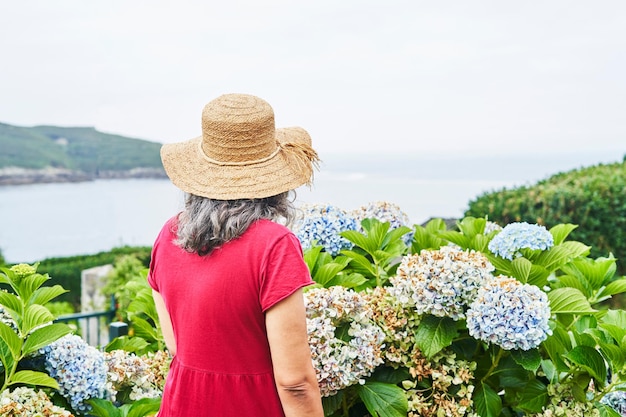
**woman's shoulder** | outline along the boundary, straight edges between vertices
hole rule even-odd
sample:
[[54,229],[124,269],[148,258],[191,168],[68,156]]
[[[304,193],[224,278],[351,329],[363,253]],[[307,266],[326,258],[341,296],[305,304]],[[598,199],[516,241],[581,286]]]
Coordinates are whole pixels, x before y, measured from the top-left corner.
[[270,235],[275,237],[279,237],[290,234],[293,234],[291,230],[287,227],[283,225],[268,219],[262,219],[255,222],[251,227],[256,233],[261,233]]

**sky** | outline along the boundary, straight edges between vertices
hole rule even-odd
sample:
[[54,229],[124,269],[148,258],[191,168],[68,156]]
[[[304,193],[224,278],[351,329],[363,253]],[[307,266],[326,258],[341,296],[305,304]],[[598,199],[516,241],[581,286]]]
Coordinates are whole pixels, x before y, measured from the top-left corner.
[[17,125],[93,126],[100,131],[165,143],[186,140],[201,135],[200,116],[204,104],[223,93],[250,93],[267,100],[275,110],[277,127],[300,126],[308,130],[319,152],[396,152],[491,154],[508,153],[533,154],[598,150],[626,154],[626,3],[622,0],[552,0],[548,1],[458,0],[423,1],[315,0],[231,0],[227,1],[93,0],[0,0],[0,122]]

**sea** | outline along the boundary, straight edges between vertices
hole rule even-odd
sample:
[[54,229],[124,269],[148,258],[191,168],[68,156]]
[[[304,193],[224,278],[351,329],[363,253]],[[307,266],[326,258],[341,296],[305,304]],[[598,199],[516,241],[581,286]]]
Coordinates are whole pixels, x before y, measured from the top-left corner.
[[[604,163],[622,162],[626,150],[616,150],[551,154],[539,153],[487,155],[477,154],[391,154],[379,153],[321,154],[322,162],[314,178],[314,186],[296,189],[296,204],[331,204],[347,211],[372,202],[384,201],[396,204],[406,213],[414,224],[421,224],[434,217],[461,218],[472,200],[485,193],[502,189],[530,185],[557,173]],[[126,179],[122,180],[100,180],[88,182],[0,186],[0,251],[8,263],[33,263],[47,258],[91,254],[126,245],[147,247],[152,244],[164,222],[183,207],[184,194],[164,179]]]

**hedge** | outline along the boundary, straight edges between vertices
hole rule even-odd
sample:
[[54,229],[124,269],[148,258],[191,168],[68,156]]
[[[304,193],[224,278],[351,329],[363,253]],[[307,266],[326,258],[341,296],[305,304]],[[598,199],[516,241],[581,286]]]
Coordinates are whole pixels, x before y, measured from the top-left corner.
[[562,223],[571,223],[579,226],[572,232],[571,238],[592,245],[591,255],[595,257],[613,255],[618,258],[618,269],[621,274],[626,274],[626,263],[623,258],[626,254],[626,160],[620,163],[602,164],[560,173],[541,181],[534,185],[485,193],[470,201],[465,216],[482,217],[486,215],[488,219],[503,226],[512,222],[538,223],[550,227]]

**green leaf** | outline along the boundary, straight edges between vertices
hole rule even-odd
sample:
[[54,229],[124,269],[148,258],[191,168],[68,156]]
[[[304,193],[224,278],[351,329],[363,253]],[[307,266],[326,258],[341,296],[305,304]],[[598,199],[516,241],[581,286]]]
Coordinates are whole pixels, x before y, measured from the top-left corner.
[[0,305],[15,312],[18,316],[22,316],[24,307],[21,299],[20,299],[14,294],[3,291],[0,291]]
[[127,417],[143,417],[147,415],[151,415],[159,411],[160,406],[161,402],[161,398],[144,398],[134,402],[131,406],[127,415]]
[[626,358],[624,350],[617,346],[612,344],[604,343],[600,342],[599,347],[601,351],[608,359],[612,369],[618,370],[622,368],[626,362]]
[[47,275],[35,274],[24,278],[17,283],[16,288],[16,292],[22,300],[29,300],[36,289],[42,286],[46,281],[50,279]]
[[569,367],[564,362],[561,356],[571,348],[571,343],[567,331],[562,328],[560,324],[553,330],[553,334],[546,339],[541,345],[546,351],[559,372],[564,372],[569,371]]
[[56,323],[42,327],[35,330],[28,336],[22,348],[22,353],[24,356],[36,351],[41,348],[49,344],[70,333],[71,333],[71,328],[65,324],[61,323]]
[[12,328],[6,324],[0,321],[0,338],[6,345],[11,356],[13,360],[18,360],[20,356],[22,345],[22,341]]
[[599,387],[602,387],[606,381],[607,373],[606,365],[602,356],[596,349],[588,346],[576,346],[570,351],[565,353],[563,356],[573,364],[578,366],[588,372],[591,377],[593,377]]
[[370,414],[375,417],[406,417],[408,410],[408,402],[404,390],[394,384],[390,384],[378,382],[367,382],[363,385],[357,386],[357,391],[359,396],[365,405]]
[[596,312],[596,310],[592,309],[588,300],[579,290],[569,287],[564,288],[557,288],[547,293],[550,303],[550,308],[553,313],[584,314]]
[[402,238],[413,230],[409,227],[404,226],[400,226],[388,232],[383,241],[381,247],[384,248],[397,241],[401,241],[404,245]]
[[623,416],[611,407],[605,404],[603,404],[599,402],[595,402],[594,404],[595,408],[599,411],[600,417],[621,417]]
[[363,272],[372,276],[376,276],[376,270],[370,261],[364,256],[356,252],[347,250],[342,250],[341,253],[345,256],[351,259],[352,262],[350,264],[355,270],[359,272]]
[[342,271],[345,267],[344,265],[335,263],[330,263],[320,266],[317,270],[315,275],[313,278],[316,282],[322,284],[323,286],[327,286],[327,283],[337,276],[337,274]]
[[339,274],[334,277],[329,281],[327,282],[326,287],[336,286],[340,285],[346,288],[353,288],[358,287],[368,282],[368,280],[360,274],[356,273],[350,274]]
[[609,283],[602,292],[602,294],[611,295],[620,294],[626,292],[626,278],[621,278],[616,280]]
[[156,329],[146,320],[140,317],[134,317],[132,322],[135,332],[135,336],[141,337],[150,340],[158,340],[160,336]]
[[430,315],[425,315],[419,324],[415,336],[415,342],[425,356],[429,359],[444,348],[450,345],[452,341],[458,334],[455,321],[448,317],[437,317]]
[[588,285],[586,280],[572,275],[563,275],[558,277],[558,280],[563,287],[569,287],[578,289],[582,293],[587,297],[591,297],[593,292],[592,288]]
[[303,256],[305,262],[312,275],[316,265],[317,259],[319,255],[323,248],[324,247],[320,245],[316,245],[318,246],[313,246],[309,248],[304,251]]
[[330,416],[342,406],[342,403],[345,396],[343,391],[339,391],[337,394],[327,397],[322,397],[322,404],[325,416]]
[[521,365],[525,369],[533,372],[537,370],[541,364],[541,356],[538,349],[531,349],[526,351],[522,350],[512,350],[511,355],[517,364]]
[[542,288],[547,284],[548,278],[550,275],[552,273],[542,266],[533,264],[529,275],[527,283]]
[[521,392],[516,408],[530,414],[541,412],[548,400],[548,395],[547,386],[538,380],[534,379],[526,384]]
[[618,343],[621,342],[626,335],[626,311],[622,310],[608,310],[604,316],[601,319],[599,323],[599,327],[607,331]]
[[496,369],[490,375],[498,378],[498,386],[503,387],[512,387],[516,388],[525,385],[529,379],[529,373],[510,356],[505,356],[499,363]]
[[138,337],[121,336],[116,338],[108,344],[105,348],[105,352],[110,352],[114,350],[124,350],[128,352],[136,352],[141,351],[146,348],[149,344],[144,338]]
[[591,247],[584,244],[580,242],[574,241],[567,241],[559,245],[569,251],[570,257],[572,259],[579,258],[577,257],[587,256],[590,252]]
[[511,266],[512,276],[516,278],[522,283],[526,283],[531,272],[532,264],[528,259],[521,257],[515,259],[511,262]]
[[485,253],[485,255],[493,266],[494,266],[496,270],[494,275],[500,274],[508,276],[512,276],[512,272],[511,261],[501,258],[490,253]]
[[439,237],[444,239],[461,247],[462,249],[467,250],[470,246],[471,238],[457,231],[445,231],[439,233]]
[[0,360],[5,369],[12,369],[16,362],[14,356],[5,341],[0,338]]
[[37,289],[33,294],[30,300],[30,304],[37,304],[44,305],[53,299],[60,295],[69,292],[59,285],[55,285],[51,287],[42,287]]
[[484,253],[488,251],[488,245],[490,241],[490,238],[486,236],[481,234],[476,234],[470,241],[470,249],[473,249],[479,252]]
[[91,415],[95,417],[121,417],[121,411],[110,401],[102,399],[97,398],[93,398],[86,401],[92,408],[89,413]]
[[502,409],[502,400],[494,390],[483,382],[479,381],[473,394],[473,398],[476,411],[482,417],[498,417]]
[[559,374],[554,363],[550,360],[549,359],[545,359],[541,361],[541,367],[546,377],[551,384],[554,384],[558,382],[559,378]]
[[559,245],[564,242],[564,241],[571,232],[579,226],[572,224],[559,224],[548,230],[553,235],[554,245]]
[[572,393],[575,399],[580,402],[587,402],[587,393],[589,388],[589,384],[592,378],[588,373],[583,373],[581,374],[577,374],[571,379],[571,383]]
[[36,327],[50,323],[54,320],[54,317],[50,311],[46,307],[36,304],[34,304],[27,307],[24,314],[21,330],[23,334],[27,334],[31,332]]
[[535,263],[544,267],[548,270],[552,271],[558,268],[563,265],[570,260],[574,256],[572,256],[570,248],[564,245],[555,246],[541,253],[536,259]]
[[11,379],[10,382],[11,385],[15,384],[19,384],[34,385],[52,388],[58,390],[59,388],[58,382],[45,373],[37,371],[27,370],[23,370],[15,373]]
[[615,274],[616,266],[616,259],[612,257],[608,258],[601,258],[597,259],[583,258],[575,259],[562,268],[565,273],[576,276],[588,283],[592,289],[597,290],[607,283]]

